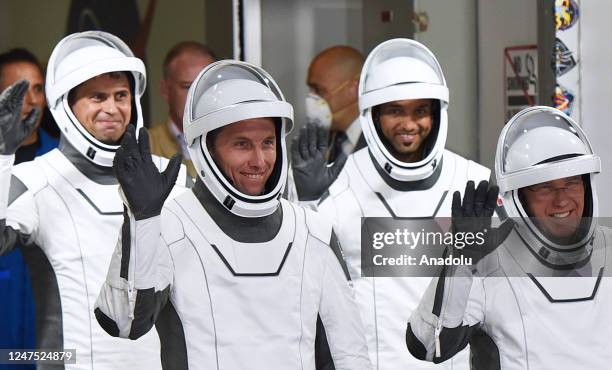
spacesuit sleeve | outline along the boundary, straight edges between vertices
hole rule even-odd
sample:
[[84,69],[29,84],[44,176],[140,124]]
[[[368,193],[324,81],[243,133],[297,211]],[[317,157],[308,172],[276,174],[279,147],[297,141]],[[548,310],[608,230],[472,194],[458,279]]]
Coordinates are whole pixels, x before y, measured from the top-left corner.
[[411,315],[406,332],[406,342],[408,349],[413,356],[419,359],[439,363],[447,360],[466,347],[470,340],[479,330],[484,318],[483,310],[484,300],[484,292],[481,278],[473,276],[470,268],[463,266],[456,267],[445,267],[439,277],[433,278],[421,300],[418,307]]
[[368,354],[365,333],[346,267],[342,259],[340,249],[334,234],[332,232],[331,247],[327,252],[325,260],[324,283],[322,287],[319,315],[325,329],[327,340],[335,369],[372,369]]
[[126,209],[124,213],[124,221],[116,247],[109,268],[106,280],[101,289],[95,307],[95,315],[99,323],[109,335],[132,339],[136,339],[148,332],[155,323],[162,309],[167,302],[173,276],[173,269],[167,243],[162,234],[161,220],[164,214],[146,219],[136,221],[132,214]]
[[14,155],[0,155],[0,256],[8,253],[17,246],[23,246],[32,244],[37,229],[38,221],[38,215],[32,194],[22,182],[16,177],[12,175]]

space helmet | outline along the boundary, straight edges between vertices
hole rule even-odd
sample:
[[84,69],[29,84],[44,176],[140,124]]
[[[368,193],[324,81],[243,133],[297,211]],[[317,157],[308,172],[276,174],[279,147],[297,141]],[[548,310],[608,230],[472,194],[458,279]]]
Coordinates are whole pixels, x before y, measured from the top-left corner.
[[[601,170],[600,158],[594,153],[591,145],[583,129],[571,118],[558,109],[544,106],[537,106],[525,109],[516,114],[506,125],[502,131],[498,140],[495,163],[495,172],[503,206],[508,216],[517,220],[517,230],[525,242],[539,258],[553,266],[563,266],[579,262],[589,255],[592,249],[590,243],[594,233],[598,211],[598,204],[594,178]],[[578,234],[570,243],[560,242],[543,231],[538,227],[536,218],[530,217],[527,207],[520,198],[520,189],[545,182],[580,175],[584,180],[585,192],[584,209]]]
[[[378,166],[386,171],[392,179],[402,181],[414,181],[427,178],[432,175],[441,162],[447,136],[449,92],[442,70],[433,53],[424,45],[414,40],[398,38],[386,41],[377,46],[368,56],[362,69],[359,86],[359,105],[361,126],[370,151]],[[380,130],[380,125],[373,113],[375,107],[388,102],[410,99],[433,99],[439,102],[436,109],[433,113],[434,121],[432,130],[423,144],[423,155],[421,160],[410,163],[398,160],[393,154],[393,150]]]
[[[183,123],[184,132],[190,155],[199,177],[214,196],[225,208],[236,215],[243,217],[261,217],[273,213],[277,208],[287,180],[288,161],[285,136],[293,129],[293,107],[285,99],[280,89],[272,77],[263,69],[248,63],[234,60],[223,60],[211,64],[201,71],[189,89]],[[211,154],[207,145],[207,136],[215,130],[236,122],[256,118],[272,118],[275,124],[277,142],[275,166],[266,184],[263,195],[249,195],[239,190],[218,166]]]
[[119,38],[109,33],[101,31],[87,31],[68,35],[57,44],[50,57],[47,68],[45,89],[49,108],[62,134],[70,143],[73,147],[91,161],[98,165],[108,167],[112,166],[115,153],[119,145],[112,145],[101,142],[88,132],[77,119],[69,105],[68,99],[70,91],[85,81],[102,74],[112,72],[127,72],[131,74],[133,81],[131,123],[136,125],[137,131],[143,125],[142,112],[140,104],[140,98],[144,92],[146,85],[146,73],[144,63],[134,55],[127,45]]

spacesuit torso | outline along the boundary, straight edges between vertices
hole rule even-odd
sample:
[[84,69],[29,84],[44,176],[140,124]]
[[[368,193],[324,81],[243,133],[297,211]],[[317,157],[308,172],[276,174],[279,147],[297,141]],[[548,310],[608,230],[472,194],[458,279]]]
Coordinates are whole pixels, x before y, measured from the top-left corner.
[[[77,365],[65,365],[72,369],[160,368],[159,351],[159,341],[156,334],[152,333],[136,342],[126,342],[108,336],[95,321],[93,312],[95,300],[105,278],[112,254],[111,246],[123,221],[123,206],[119,196],[116,180],[106,175],[98,174],[96,182],[79,170],[62,151],[56,149],[34,160],[13,167],[6,221],[4,248],[15,246],[11,241],[17,239],[21,242],[25,258],[29,265],[36,302],[37,324],[37,349],[76,349]],[[94,168],[84,157],[79,165]],[[166,160],[157,157],[156,162],[162,168]],[[69,144],[64,143],[64,149],[71,151]],[[11,176],[6,170],[1,176]]]
[[[128,273],[128,287],[132,281],[138,293],[154,286],[156,298],[147,305],[142,305],[128,292],[111,288],[118,285],[118,276],[113,276],[121,264],[121,243],[117,248],[118,253],[112,263],[107,281],[98,300],[98,310],[116,324],[120,335],[132,337],[139,320],[160,307],[162,311],[156,323],[161,339],[164,368],[266,369],[314,369],[314,347],[317,313],[326,327],[331,351],[338,369],[357,369],[368,368],[365,343],[353,294],[339,258],[341,252],[330,247],[331,226],[317,219],[314,213],[282,200],[276,213],[270,217],[282,217],[278,228],[270,240],[240,241],[226,231],[227,225],[221,226],[219,213],[212,215],[205,207],[219,207],[209,192],[207,199],[198,199],[193,189],[167,202],[161,216],[134,222],[135,244],[130,247],[130,260],[155,262],[156,267],[145,267],[143,262],[134,262]],[[161,229],[162,241],[158,241],[158,249],[150,248],[159,235],[154,232],[157,224]],[[260,236],[268,233],[265,223],[261,221]],[[159,328],[181,328],[180,333]],[[195,186],[205,192],[201,183]]]
[[[431,279],[427,277],[408,277],[402,278],[380,277],[361,277],[361,217],[387,217],[420,218],[449,217],[453,191],[462,191],[468,180],[478,181],[488,179],[490,171],[445,149],[442,164],[432,176],[424,180],[412,182],[401,182],[385,179],[372,160],[367,148],[363,149],[350,156],[339,177],[329,190],[329,195],[319,204],[318,211],[333,222],[354,284],[355,292],[366,332],[370,357],[376,369],[419,369],[436,368],[435,365],[416,360],[406,349],[405,338],[405,327],[411,313],[415,309]],[[467,368],[467,356],[454,359],[454,368]]]

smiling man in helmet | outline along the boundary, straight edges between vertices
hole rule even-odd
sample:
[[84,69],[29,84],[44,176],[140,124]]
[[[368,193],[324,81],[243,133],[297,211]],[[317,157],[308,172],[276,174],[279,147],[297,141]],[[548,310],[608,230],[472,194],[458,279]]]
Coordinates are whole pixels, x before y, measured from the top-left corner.
[[[60,147],[31,161],[12,167],[14,152],[24,138],[35,114],[31,113],[25,120],[26,126],[20,122],[20,103],[27,87],[26,82],[20,82],[3,92],[0,101],[0,224],[0,252],[5,253],[20,244],[30,268],[36,305],[37,323],[37,348],[48,350],[76,349],[76,364],[65,366],[75,369],[160,368],[159,341],[155,333],[130,344],[108,336],[95,321],[94,305],[113,252],[112,245],[123,220],[123,206],[117,191],[117,182],[112,167],[113,158],[127,127],[142,126],[140,99],[145,87],[145,66],[119,38],[104,32],[90,31],[67,36],[54,48],[48,64],[46,83],[48,105],[61,131]],[[181,161],[175,158],[168,166],[177,171]],[[169,162],[155,157],[156,164],[162,167]],[[40,363],[38,368],[45,368],[48,363]]]
[[[332,220],[340,242],[343,247],[349,271],[353,280],[361,315],[365,326],[370,357],[376,369],[421,369],[435,367],[412,357],[405,347],[405,324],[431,279],[427,277],[364,277],[361,272],[368,261],[361,262],[361,231],[363,217],[395,217],[430,219],[451,215],[451,194],[469,179],[477,180],[488,179],[490,170],[445,149],[448,121],[447,112],[449,93],[441,67],[432,52],[420,43],[407,39],[393,39],[378,45],[368,56],[362,70],[359,89],[360,121],[368,146],[350,156],[338,178],[331,186],[318,205],[318,212]],[[455,362],[455,369],[460,364],[467,368],[467,357]],[[310,148],[297,148],[305,156],[309,156]]]
[[147,332],[154,325],[168,329],[160,334],[165,369],[204,368],[223,369],[314,369],[317,316],[327,325],[330,350],[339,369],[370,369],[362,326],[338,245],[330,225],[322,221],[312,212],[281,199],[287,176],[287,159],[285,137],[293,126],[293,110],[272,78],[264,70],[244,62],[220,61],[207,66],[190,86],[184,116],[184,130],[191,157],[198,172],[198,178],[193,189],[163,204],[172,186],[172,174],[160,174],[149,161],[147,140],[136,142],[131,132],[127,133],[114,165],[131,215],[125,223],[108,276],[97,302],[98,320],[111,334],[134,339]]
[[[607,344],[612,326],[609,311],[612,300],[610,292],[610,229],[599,224],[594,178],[601,170],[600,160],[593,150],[582,128],[562,112],[551,107],[531,107],[520,112],[507,123],[498,140],[496,159],[496,177],[499,188],[482,181],[475,190],[473,182],[468,184],[462,201],[458,193],[453,196],[453,222],[456,231],[487,231],[487,243],[482,247],[471,245],[452,252],[474,256],[480,261],[473,268],[460,267],[446,270],[441,277],[434,279],[419,306],[410,319],[406,336],[408,347],[415,356],[425,360],[437,362],[449,359],[469,341],[473,369],[527,369],[560,368],[608,369],[612,356]],[[498,190],[509,219],[498,228],[491,228],[493,210],[497,205]]]

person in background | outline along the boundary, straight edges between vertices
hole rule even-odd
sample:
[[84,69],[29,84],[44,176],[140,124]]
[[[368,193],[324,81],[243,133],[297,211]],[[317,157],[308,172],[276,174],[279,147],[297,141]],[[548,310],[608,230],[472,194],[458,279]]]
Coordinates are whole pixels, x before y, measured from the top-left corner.
[[166,122],[157,124],[149,130],[151,150],[152,154],[168,158],[178,153],[182,154],[190,176],[196,178],[195,168],[191,162],[184,137],[182,123],[188,89],[195,78],[202,69],[216,60],[214,53],[203,44],[193,41],[182,41],[173,46],[166,55],[163,64],[163,75],[160,85],[160,93],[168,106],[168,118]]
[[350,46],[334,46],[320,52],[312,61],[308,69],[307,84],[310,91],[306,99],[306,124],[294,138],[292,146],[307,146],[316,142],[318,136],[321,137],[316,155],[305,157],[292,155],[292,172],[289,184],[291,193],[294,182],[298,201],[308,202],[319,199],[335,179],[342,168],[348,155],[366,146],[359,121],[358,92],[359,78],[364,59],[360,52]]
[[16,48],[0,54],[0,92],[4,90],[14,83],[20,80],[25,80],[29,82],[29,87],[24,99],[22,109],[22,119],[34,108],[38,108],[42,112],[36,124],[36,128],[22,144],[15,154],[15,164],[31,160],[57,147],[59,139],[59,130],[46,107],[46,103],[44,91],[44,73],[40,63],[33,53],[24,48]]
[[[29,50],[22,48],[15,48],[0,54],[0,91],[4,91],[10,86],[20,80],[25,80],[29,82],[29,87],[24,96],[21,113],[21,118],[26,118],[34,108],[44,113],[38,117],[35,129],[24,141],[15,154],[15,164],[32,160],[37,156],[44,154],[57,146],[58,142],[59,131],[46,107],[43,70],[37,58]],[[35,334],[34,303],[28,269],[21,252],[18,248],[7,255],[0,257],[0,295],[7,304],[0,305],[0,317],[4,318],[0,323],[0,348],[21,348],[25,349],[34,348],[35,342]],[[21,369],[34,368],[34,365],[15,365]],[[4,365],[3,369],[10,369],[13,365]]]

